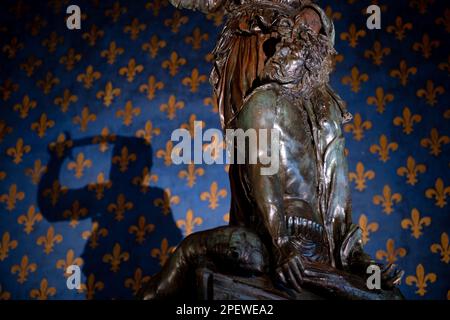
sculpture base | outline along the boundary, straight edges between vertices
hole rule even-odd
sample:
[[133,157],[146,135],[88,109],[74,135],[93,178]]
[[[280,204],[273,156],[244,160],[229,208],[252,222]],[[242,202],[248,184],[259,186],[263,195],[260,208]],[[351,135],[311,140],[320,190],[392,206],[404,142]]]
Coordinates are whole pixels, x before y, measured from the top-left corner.
[[321,300],[324,299],[308,291],[304,291],[301,293],[297,293],[290,290],[283,292],[275,288],[270,280],[265,277],[242,277],[214,272],[206,268],[200,268],[196,270],[196,277],[197,297],[201,300]]

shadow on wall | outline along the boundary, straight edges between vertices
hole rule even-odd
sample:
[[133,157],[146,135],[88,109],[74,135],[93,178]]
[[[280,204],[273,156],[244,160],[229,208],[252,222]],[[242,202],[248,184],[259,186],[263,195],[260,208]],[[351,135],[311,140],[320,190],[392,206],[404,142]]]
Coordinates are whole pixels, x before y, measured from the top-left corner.
[[98,176],[95,182],[78,189],[68,189],[62,186],[60,175],[65,158],[72,159],[75,166],[79,161],[72,153],[75,148],[86,147],[93,144],[93,137],[71,141],[67,133],[64,139],[51,147],[47,173],[43,176],[39,185],[38,200],[41,213],[50,222],[67,221],[74,228],[81,219],[92,219],[92,228],[71,239],[65,237],[64,241],[87,241],[81,258],[83,259],[82,271],[85,276],[85,286],[83,291],[88,299],[132,298],[142,282],[158,271],[169,253],[168,243],[175,244],[181,242],[182,236],[173,218],[167,195],[163,189],[149,186],[152,181],[151,171],[152,165],[152,147],[143,139],[132,137],[115,136],[109,176]]

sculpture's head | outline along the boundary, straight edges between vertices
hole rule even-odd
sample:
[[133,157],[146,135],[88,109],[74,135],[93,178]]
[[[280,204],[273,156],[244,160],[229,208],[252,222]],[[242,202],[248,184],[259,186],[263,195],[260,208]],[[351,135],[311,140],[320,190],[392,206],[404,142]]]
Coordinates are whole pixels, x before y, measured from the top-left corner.
[[334,32],[330,32],[330,27],[319,12],[309,7],[303,9],[296,15],[292,17],[280,19],[278,26],[279,32],[281,36],[279,41],[276,46],[274,54],[268,60],[264,68],[263,76],[268,80],[277,82],[292,89],[293,92],[297,92],[303,94],[307,94],[315,88],[329,81],[329,74],[331,73],[333,64],[333,57],[336,53],[333,47],[333,42]]

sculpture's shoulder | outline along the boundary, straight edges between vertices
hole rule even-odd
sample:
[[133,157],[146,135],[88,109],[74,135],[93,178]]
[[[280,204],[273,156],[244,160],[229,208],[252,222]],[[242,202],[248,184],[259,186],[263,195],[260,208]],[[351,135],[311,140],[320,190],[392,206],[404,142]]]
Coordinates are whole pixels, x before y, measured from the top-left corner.
[[276,84],[268,84],[259,87],[252,92],[249,96],[247,96],[240,111],[236,117],[236,125],[240,128],[263,128],[272,127],[279,113],[281,100],[283,100],[280,86]]

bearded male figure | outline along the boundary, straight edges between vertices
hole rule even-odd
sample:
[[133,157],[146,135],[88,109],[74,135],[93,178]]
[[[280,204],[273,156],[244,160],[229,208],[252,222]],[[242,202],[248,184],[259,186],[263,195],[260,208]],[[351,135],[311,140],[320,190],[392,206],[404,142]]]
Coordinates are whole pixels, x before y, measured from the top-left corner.
[[366,286],[367,268],[376,264],[362,249],[361,230],[352,223],[350,194],[348,186],[347,169],[341,124],[351,118],[342,101],[328,85],[334,54],[334,26],[322,9],[309,1],[293,0],[170,0],[176,6],[209,13],[223,10],[229,17],[214,51],[215,62],[210,80],[217,98],[223,129],[277,129],[280,134],[279,151],[280,161],[279,172],[273,175],[261,175],[262,164],[231,164],[229,172],[232,195],[230,214],[230,226],[211,230],[192,235],[179,246],[167,265],[141,292],[143,298],[161,298],[177,294],[188,280],[190,270],[205,266],[223,273],[242,273],[248,276],[267,276],[276,287],[301,293],[306,290],[322,297],[335,296],[352,299],[394,299],[402,297],[395,287],[403,273],[391,266],[381,267],[381,288],[372,291]]

